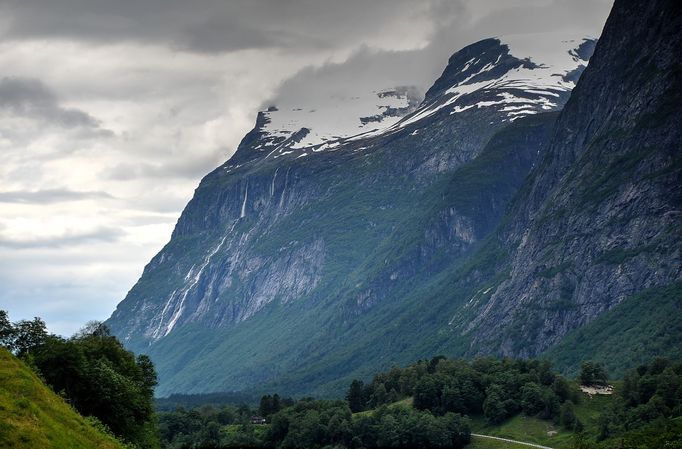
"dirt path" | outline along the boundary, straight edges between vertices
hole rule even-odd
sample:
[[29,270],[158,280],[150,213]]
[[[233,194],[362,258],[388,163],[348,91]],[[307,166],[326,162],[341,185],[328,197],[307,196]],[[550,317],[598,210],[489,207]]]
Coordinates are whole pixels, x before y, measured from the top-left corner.
[[541,449],[551,449],[553,448],[532,443],[525,442],[508,439],[504,438],[485,435],[477,434],[472,433],[471,435],[475,437],[492,439],[507,442],[518,444]]

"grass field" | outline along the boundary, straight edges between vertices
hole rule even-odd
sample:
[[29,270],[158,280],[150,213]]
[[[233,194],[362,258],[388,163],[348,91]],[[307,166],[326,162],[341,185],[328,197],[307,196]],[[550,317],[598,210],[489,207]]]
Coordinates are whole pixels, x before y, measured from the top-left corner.
[[477,437],[472,437],[471,443],[465,447],[468,449],[532,449],[526,445],[516,444],[500,441]]
[[[520,414],[498,425],[489,425],[482,416],[472,417],[472,432],[481,434],[494,436],[543,445],[558,449],[563,449],[571,447],[573,440],[573,433],[550,421],[530,417]],[[596,432],[596,422],[599,415],[610,402],[610,398],[606,396],[598,396],[590,397],[583,393],[575,409],[576,415],[583,424],[588,432]],[[480,446],[469,446],[477,449]],[[494,448],[499,446],[489,446]]]
[[102,433],[55,394],[25,365],[4,349],[0,347],[0,448],[8,449],[120,449],[124,447],[113,438]]

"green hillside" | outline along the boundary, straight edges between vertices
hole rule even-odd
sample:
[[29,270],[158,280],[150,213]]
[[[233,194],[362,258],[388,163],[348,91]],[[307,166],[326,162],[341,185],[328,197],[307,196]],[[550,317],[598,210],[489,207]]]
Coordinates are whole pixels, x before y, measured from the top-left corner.
[[104,449],[123,448],[124,446],[111,437],[101,432],[76,412],[58,396],[53,392],[23,363],[10,354],[6,349],[0,347],[0,447],[10,449],[42,449],[61,448],[68,449],[91,448]]
[[682,358],[682,283],[678,282],[671,285],[648,289],[626,300],[587,325],[573,331],[558,345],[548,350],[544,355],[553,362],[555,366],[565,373],[574,374],[581,361],[589,357],[603,362],[612,377],[621,377],[628,368],[644,363],[656,356],[676,360]]

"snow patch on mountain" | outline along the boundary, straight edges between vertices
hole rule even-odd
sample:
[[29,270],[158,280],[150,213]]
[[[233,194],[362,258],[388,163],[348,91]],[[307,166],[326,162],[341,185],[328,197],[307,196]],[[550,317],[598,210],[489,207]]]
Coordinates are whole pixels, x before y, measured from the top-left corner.
[[[257,128],[260,137],[250,148],[263,153],[265,159],[286,156],[297,158],[325,151],[334,151],[344,147],[344,143],[354,142],[384,134],[398,132],[409,126],[412,137],[418,135],[412,128],[420,128],[419,123],[443,112],[450,115],[489,108],[492,122],[511,122],[521,117],[561,109],[589,58],[596,40],[557,33],[538,33],[498,37],[484,40],[463,49],[452,57],[443,74],[423,100],[415,88],[404,86],[381,90],[347,93],[348,88],[332,85],[306,96],[305,102],[294,95],[280,99],[277,104],[260,113]],[[225,170],[234,169],[229,163]]]
[[[422,98],[415,88],[404,86],[380,91],[373,91],[358,95],[346,95],[336,94],[317,97],[312,104],[307,104],[305,108],[288,105],[279,105],[264,112],[267,122],[262,131],[269,136],[288,139],[301,130],[307,130],[304,137],[289,145],[288,149],[300,149],[312,147],[336,141],[340,139],[363,134],[376,133],[393,125],[403,116],[416,109]],[[324,149],[331,148],[327,145]]]

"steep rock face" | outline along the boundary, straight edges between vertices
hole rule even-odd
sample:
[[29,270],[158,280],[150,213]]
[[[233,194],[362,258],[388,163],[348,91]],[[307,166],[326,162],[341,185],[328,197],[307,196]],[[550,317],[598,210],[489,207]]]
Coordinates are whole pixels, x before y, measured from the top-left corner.
[[[171,240],[151,262],[107,324],[131,349],[151,354],[159,370],[161,383],[158,393],[232,390],[267,386],[276,380],[281,391],[328,392],[346,383],[345,377],[366,373],[386,364],[403,362],[448,347],[447,320],[460,304],[447,293],[428,306],[420,300],[436,283],[447,279],[490,235],[547,143],[558,111],[567,101],[576,76],[585,65],[594,41],[549,35],[547,43],[554,39],[554,51],[532,54],[527,38],[491,39],[469,46],[453,56],[445,71],[416,110],[411,89],[394,88],[367,95],[380,101],[366,110],[354,104],[339,106],[344,124],[354,120],[361,133],[349,125],[330,131],[323,122],[291,104],[260,113],[254,129],[243,140],[235,156],[204,178],[178,222]],[[326,100],[320,100],[319,112],[324,115]]]
[[[682,53],[681,10],[671,1],[617,1],[594,55],[560,117],[549,149],[517,203],[520,211],[512,214],[499,244],[510,249],[511,255],[506,265],[509,274],[474,309],[476,318],[461,327],[472,339],[471,346],[473,352],[485,352],[496,346],[503,355],[532,356],[559,342],[568,332],[589,322],[628,298],[648,289],[664,286],[680,280],[682,181],[680,160],[682,135],[682,75],[679,57]],[[649,308],[656,309],[655,296],[650,295]],[[640,312],[648,313],[645,304]]]

